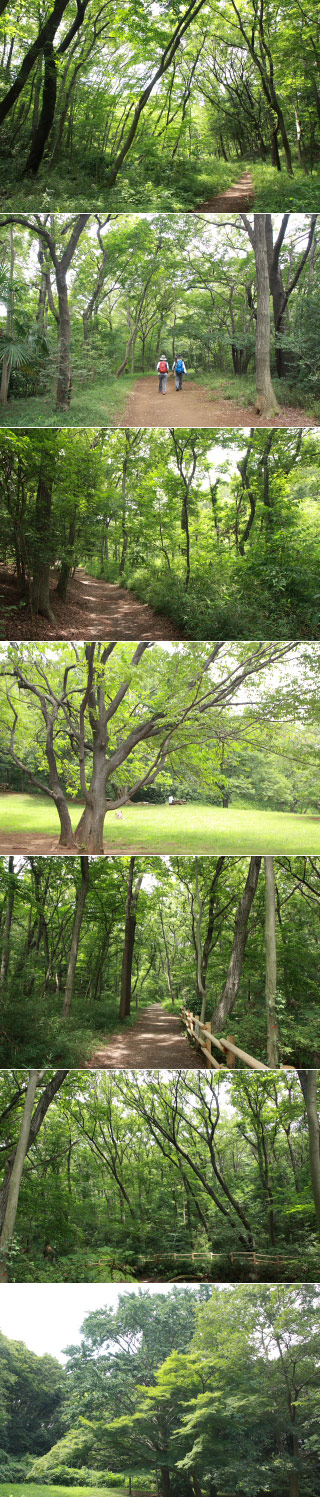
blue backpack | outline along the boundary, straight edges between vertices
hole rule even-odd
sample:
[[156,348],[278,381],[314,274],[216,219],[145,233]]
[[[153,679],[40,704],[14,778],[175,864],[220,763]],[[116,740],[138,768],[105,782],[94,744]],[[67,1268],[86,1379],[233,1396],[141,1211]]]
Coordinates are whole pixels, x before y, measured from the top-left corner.
[[184,368],[184,362],[180,357],[176,362],[176,372],[179,374],[183,372]]

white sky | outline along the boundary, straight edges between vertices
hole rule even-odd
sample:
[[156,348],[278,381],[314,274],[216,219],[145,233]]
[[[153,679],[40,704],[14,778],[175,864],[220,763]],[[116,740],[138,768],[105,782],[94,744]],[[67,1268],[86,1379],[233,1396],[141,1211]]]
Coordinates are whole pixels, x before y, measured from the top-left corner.
[[[86,1315],[105,1306],[112,1310],[116,1308],[119,1294],[130,1293],[138,1294],[142,1287],[138,1284],[91,1285],[81,1284],[16,1284],[0,1285],[0,1331],[10,1338],[24,1342],[27,1347],[39,1355],[49,1353],[63,1362],[63,1350],[66,1346],[80,1342],[80,1327]],[[151,1294],[168,1294],[171,1288],[170,1284],[154,1283],[142,1286]]]

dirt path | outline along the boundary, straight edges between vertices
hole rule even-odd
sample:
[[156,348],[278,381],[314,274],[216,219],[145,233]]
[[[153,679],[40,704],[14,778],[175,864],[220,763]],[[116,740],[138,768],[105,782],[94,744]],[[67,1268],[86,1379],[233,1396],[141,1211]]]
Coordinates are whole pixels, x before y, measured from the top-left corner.
[[67,602],[63,603],[58,597],[56,591],[56,578],[52,581],[51,604],[56,620],[56,628],[40,616],[32,619],[28,608],[16,609],[17,600],[15,580],[9,572],[0,568],[0,609],[1,629],[7,639],[38,639],[49,638],[72,639],[169,639],[182,637],[167,617],[154,612],[152,607],[137,600],[134,595],[123,588],[92,577],[83,570],[79,568],[68,590]]
[[189,1041],[180,1019],[177,1015],[165,1012],[160,1002],[147,1007],[141,1011],[133,1028],[122,1032],[96,1051],[89,1064],[91,1068],[121,1069],[130,1068],[172,1068],[176,1067],[198,1069],[205,1064],[201,1051],[196,1051]]
[[229,211],[236,212],[246,211],[252,207],[254,202],[254,184],[251,172],[246,172],[238,182],[224,191],[223,193],[214,197],[197,207],[194,211],[198,213],[218,211],[217,212]]
[[138,380],[129,398],[126,409],[120,424],[126,426],[141,427],[175,425],[198,428],[207,427],[259,426],[264,427],[312,427],[313,419],[300,409],[286,407],[272,422],[256,415],[253,403],[249,406],[244,406],[222,396],[218,398],[208,388],[196,385],[190,380],[185,381],[182,392],[176,392],[174,378],[169,376],[166,397],[158,393],[158,381],[156,374]]

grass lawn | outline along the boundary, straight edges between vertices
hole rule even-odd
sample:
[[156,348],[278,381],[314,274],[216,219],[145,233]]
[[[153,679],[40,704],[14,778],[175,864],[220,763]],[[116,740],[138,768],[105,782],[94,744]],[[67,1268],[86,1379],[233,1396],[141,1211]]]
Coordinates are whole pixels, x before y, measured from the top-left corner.
[[[213,854],[222,852],[247,853],[320,853],[320,818],[238,806],[227,808],[191,804],[173,807],[168,805],[150,806],[133,805],[124,808],[122,821],[116,819],[115,813],[108,812],[105,823],[105,851],[128,853],[161,853],[172,852]],[[56,809],[48,799],[24,794],[3,794],[0,798],[0,852],[9,851],[10,836],[12,840],[10,851],[30,851],[49,852],[58,851],[50,845],[46,848],[44,840],[60,835]],[[70,809],[73,825],[77,825],[82,808],[73,805]]]
[[116,1498],[121,1492],[126,1493],[127,1489],[115,1489],[79,1487],[68,1486],[67,1490],[59,1486],[36,1486],[32,1483],[26,1483],[24,1484],[12,1485],[0,1484],[0,1496],[5,1495],[5,1498],[25,1498],[41,1498],[45,1498],[45,1495],[51,1495],[51,1498],[72,1498],[72,1494],[78,1498],[112,1498],[112,1494]]
[[97,379],[86,386],[82,383],[80,388],[75,384],[71,405],[66,411],[56,409],[54,395],[32,396],[22,399],[10,399],[6,407],[0,407],[0,425],[7,427],[45,426],[58,427],[78,427],[86,425],[103,426],[120,422],[134,382],[132,376],[120,377],[110,376],[107,381],[101,382]]

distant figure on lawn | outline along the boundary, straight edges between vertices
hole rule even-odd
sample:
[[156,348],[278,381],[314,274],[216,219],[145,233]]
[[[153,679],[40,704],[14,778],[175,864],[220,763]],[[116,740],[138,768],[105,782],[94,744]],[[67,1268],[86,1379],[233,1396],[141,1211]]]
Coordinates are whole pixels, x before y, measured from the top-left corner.
[[169,364],[167,359],[164,354],[160,356],[159,361],[157,365],[157,370],[159,377],[159,393],[166,393],[167,380],[169,372]]
[[176,382],[176,390],[182,389],[183,381],[183,376],[187,374],[186,366],[182,357],[178,357],[174,362],[172,368],[175,374]]

